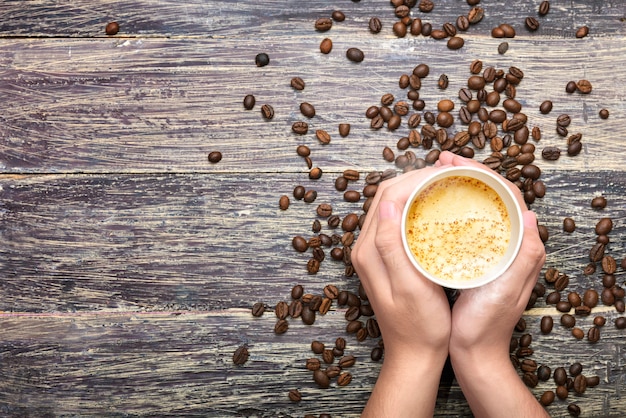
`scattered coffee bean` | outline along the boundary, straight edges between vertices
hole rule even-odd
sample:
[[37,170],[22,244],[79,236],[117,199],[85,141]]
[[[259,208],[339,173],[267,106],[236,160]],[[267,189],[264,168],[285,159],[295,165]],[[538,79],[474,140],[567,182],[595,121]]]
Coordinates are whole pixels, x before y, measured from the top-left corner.
[[350,61],[358,63],[362,62],[364,59],[364,54],[360,49],[352,47],[353,48],[349,48],[346,52],[346,56]]
[[608,119],[609,115],[609,111],[606,109],[604,108],[599,111],[599,117],[602,119]]
[[325,38],[321,41],[319,49],[322,54],[329,54],[332,50],[333,44],[331,39],[329,38]]
[[540,329],[543,334],[548,334],[552,331],[553,325],[553,318],[550,316],[543,316],[541,319],[540,325]]
[[509,47],[509,43],[507,42],[502,42],[498,45],[497,52],[498,50],[498,54],[503,55],[508,51]]
[[233,363],[236,365],[242,365],[246,363],[249,357],[249,353],[248,348],[246,345],[240,345],[235,351],[233,355]]
[[265,304],[261,302],[258,302],[254,304],[251,310],[252,315],[256,317],[260,317],[264,314],[265,308]]
[[105,33],[110,36],[116,35],[119,32],[120,26],[118,22],[113,21],[108,23],[105,28]]
[[220,162],[222,158],[222,153],[218,151],[213,151],[209,153],[208,157],[208,161],[215,164],[216,163]]
[[374,17],[370,18],[368,26],[370,31],[375,34],[379,33],[382,29],[382,24],[381,20],[377,17]]
[[576,30],[575,37],[578,38],[583,38],[587,36],[589,32],[589,28],[586,26],[581,26]]
[[568,405],[567,410],[571,416],[576,417],[580,416],[581,412],[581,411],[580,407],[576,404],[574,403],[572,403]]
[[294,77],[293,79],[292,77],[290,84],[292,88],[299,91],[304,90],[305,86],[305,84],[304,80],[300,77]]
[[550,2],[546,0],[543,0],[540,4],[538,9],[538,13],[540,16],[544,16],[548,14],[550,7]]
[[279,200],[279,208],[282,210],[287,210],[289,206],[290,203],[289,198],[287,195],[282,195]]
[[296,389],[293,389],[288,392],[288,398],[293,402],[299,402],[302,400],[302,396],[300,392]]
[[333,21],[329,18],[320,18],[315,21],[315,22],[314,26],[317,31],[324,32],[330,30],[332,26]]
[[260,53],[255,56],[255,63],[257,67],[263,67],[269,64],[270,60],[269,55],[265,53]]
[[273,119],[274,115],[274,110],[272,106],[268,104],[264,104],[261,108],[261,112],[264,119],[269,120]]

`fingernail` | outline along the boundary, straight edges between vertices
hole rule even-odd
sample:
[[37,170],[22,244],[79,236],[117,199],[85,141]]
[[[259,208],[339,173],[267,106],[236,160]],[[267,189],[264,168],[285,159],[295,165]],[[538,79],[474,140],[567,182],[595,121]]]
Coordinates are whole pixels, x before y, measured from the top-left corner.
[[379,219],[398,219],[399,213],[397,207],[393,201],[380,201],[378,211],[379,209]]

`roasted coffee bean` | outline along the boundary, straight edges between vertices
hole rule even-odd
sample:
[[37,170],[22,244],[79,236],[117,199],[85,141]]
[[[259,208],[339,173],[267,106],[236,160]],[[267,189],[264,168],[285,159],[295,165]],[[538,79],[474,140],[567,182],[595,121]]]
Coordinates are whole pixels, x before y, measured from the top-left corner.
[[263,314],[265,310],[265,304],[261,302],[258,302],[254,304],[251,310],[252,315],[256,317],[261,317]]
[[550,316],[543,316],[540,323],[540,329],[543,334],[548,334],[552,331],[553,325],[553,318]]
[[577,89],[577,83],[574,81],[570,81],[566,83],[565,91],[568,93],[574,93]]
[[600,330],[597,326],[593,326],[589,328],[587,336],[589,342],[592,343],[599,341],[600,337]]
[[331,16],[334,21],[339,22],[343,22],[345,19],[345,15],[342,11],[336,10],[332,12]]
[[293,318],[298,318],[302,315],[303,306],[302,302],[299,300],[292,300],[292,301],[289,305],[289,310],[288,308],[289,316]]
[[291,87],[299,91],[304,90],[305,86],[305,84],[304,80],[300,77],[293,77],[290,82]]
[[[576,404],[574,403],[572,403],[568,405],[567,410],[571,416],[576,417],[580,416],[581,412],[581,411],[580,407]],[[546,3],[548,2],[543,2]]]
[[330,30],[332,26],[332,20],[329,18],[320,18],[315,21],[315,22],[314,26],[317,31],[324,32]]
[[332,51],[333,43],[331,39],[329,38],[324,38],[320,43],[319,49],[322,54],[328,54]]
[[576,38],[583,38],[587,36],[589,32],[589,27],[587,26],[581,26],[576,30],[575,35]]
[[564,274],[560,274],[554,283],[554,286],[555,290],[560,291],[564,290],[569,284],[569,278],[568,276]]
[[540,4],[538,9],[538,13],[540,16],[544,16],[548,14],[550,6],[550,2],[547,0],[543,0]]
[[582,94],[587,94],[591,93],[592,89],[592,85],[591,84],[588,80],[583,79],[576,82],[576,90]]
[[589,254],[589,258],[591,262],[599,262],[604,257],[606,246],[605,244],[598,242],[590,249]]
[[595,231],[597,235],[608,235],[611,231],[613,227],[613,222],[611,218],[605,217],[603,218],[602,218],[596,223],[595,227]]
[[249,351],[247,346],[245,345],[240,345],[235,351],[233,355],[233,363],[236,365],[242,365],[246,363],[249,357]]
[[112,21],[114,22],[109,22],[105,27],[105,33],[110,36],[116,35],[119,32],[120,26],[118,22]]
[[213,151],[208,154],[208,161],[214,164],[220,162],[222,158],[222,153],[218,151]]
[[[448,39],[447,43],[447,47],[452,50],[457,50],[463,47],[464,45],[464,40],[462,37],[458,36],[453,36]],[[447,76],[446,79],[445,87],[441,87],[441,83],[439,88],[447,88]]]
[[474,7],[469,11],[467,16],[469,21],[471,24],[475,24],[481,21],[484,16],[484,11],[485,10],[480,7]]
[[615,319],[614,323],[616,328],[619,329],[625,329],[626,327],[626,317],[619,317]]
[[338,363],[339,367],[343,369],[351,367],[356,363],[356,358],[352,355],[346,355],[341,358]]
[[597,196],[592,199],[591,203],[591,207],[595,209],[601,209],[605,208],[607,204],[607,200],[605,197],[601,196]]
[[316,312],[309,307],[309,305],[303,305],[301,316],[302,321],[307,325],[313,325],[315,322],[316,316]]
[[287,210],[289,206],[290,202],[289,197],[286,195],[282,195],[279,199],[279,208],[282,210]]
[[556,389],[556,395],[559,399],[563,400],[567,398],[569,394],[569,391],[565,385],[558,385]]
[[546,390],[541,396],[539,400],[540,404],[544,406],[548,406],[552,404],[554,402],[555,398],[555,392],[551,390]]
[[288,331],[289,324],[287,320],[285,319],[279,319],[276,323],[274,327],[274,330],[275,334],[283,334]]
[[[319,359],[315,358],[310,358],[306,360],[306,362],[305,366],[307,370],[312,371],[319,370],[321,366],[321,363]],[[321,352],[317,353],[316,351],[316,354],[321,354],[322,350]]]
[[551,374],[551,368],[545,365],[542,365],[538,367],[537,372],[538,379],[541,381],[546,381],[550,378]]
[[243,105],[246,110],[250,110],[253,109],[256,101],[255,96],[251,94],[249,94],[245,96],[243,101]]
[[323,173],[320,167],[313,167],[309,172],[309,178],[313,180],[315,180],[320,179]]
[[558,126],[565,127],[569,126],[571,122],[571,119],[569,115],[565,114],[562,114],[557,117],[556,122]]
[[563,367],[559,367],[555,369],[553,373],[553,377],[554,381],[557,386],[562,386],[566,384],[567,380],[567,372],[565,368]]
[[339,376],[341,372],[341,368],[339,366],[335,365],[331,365],[326,368],[325,372],[327,376],[331,379],[335,378]]
[[609,111],[605,108],[604,108],[599,111],[599,117],[602,119],[608,119],[609,115]]
[[313,374],[313,378],[316,384],[321,388],[328,388],[330,385],[330,379],[326,373],[320,369],[316,369]]
[[526,28],[530,31],[536,31],[539,27],[539,21],[535,18],[530,16],[525,19],[525,24]]
[[523,382],[529,387],[532,388],[536,387],[538,383],[538,379],[536,374],[532,372],[525,372],[522,377]]
[[370,18],[368,26],[370,31],[375,34],[379,33],[382,29],[382,24],[381,20],[377,17],[374,17]]
[[311,349],[313,353],[318,354],[322,354],[325,348],[325,344],[319,341],[315,340],[311,342]]
[[340,386],[346,386],[351,382],[352,378],[352,377],[351,373],[347,372],[342,372],[337,378],[337,385]]
[[566,313],[570,311],[572,307],[569,301],[563,300],[557,301],[555,306],[558,311],[564,313]]
[[584,292],[583,297],[583,304],[588,307],[590,308],[594,308],[597,304],[599,299],[599,296],[597,291],[593,289],[588,289]]
[[468,18],[464,15],[459,15],[461,16],[458,16],[455,22],[456,28],[460,31],[465,31],[469,29],[470,23]]
[[265,53],[260,53],[255,56],[255,63],[257,67],[263,67],[269,64],[270,60],[269,55]]
[[370,356],[371,360],[375,362],[377,362],[381,360],[383,356],[384,350],[383,352],[383,348],[379,347],[374,347],[371,351]]
[[347,59],[353,62],[359,63],[363,61],[364,59],[364,54],[360,49],[353,47],[348,49],[347,48],[346,55]]
[[584,337],[584,332],[581,328],[575,327],[573,329],[572,327],[571,333],[574,338],[578,340],[582,340]]
[[602,258],[601,262],[602,270],[607,274],[611,275],[615,273],[617,269],[617,262],[612,256],[608,255]]
[[324,349],[322,353],[322,361],[326,364],[332,364],[334,361],[334,355],[332,351],[332,349]]
[[276,304],[275,309],[275,313],[277,318],[280,319],[285,319],[288,317],[289,313],[289,306],[285,301],[281,301]]
[[567,298],[570,303],[572,307],[578,307],[582,305],[582,299],[578,293],[574,291],[568,293]]
[[264,104],[261,108],[261,112],[263,117],[267,120],[269,120],[273,119],[274,115],[274,110],[272,106],[268,104]]
[[404,22],[400,21],[398,21],[392,26],[392,30],[395,35],[400,38],[405,37],[407,33],[407,26]]
[[508,51],[509,47],[509,43],[507,42],[502,42],[498,45],[497,50],[498,54],[502,55],[506,53]]
[[299,402],[302,400],[302,396],[300,392],[296,389],[293,389],[288,392],[288,398],[293,402]]

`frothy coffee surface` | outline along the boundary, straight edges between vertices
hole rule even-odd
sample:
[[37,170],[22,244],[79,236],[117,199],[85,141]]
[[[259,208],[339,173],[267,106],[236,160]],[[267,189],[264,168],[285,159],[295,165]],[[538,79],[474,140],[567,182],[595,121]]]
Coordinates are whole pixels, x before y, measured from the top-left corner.
[[427,271],[433,275],[447,281],[466,281],[480,277],[498,264],[505,253],[509,244],[511,235],[511,224],[508,212],[502,199],[491,187],[479,180],[464,176],[453,176],[438,180],[419,193],[408,211],[406,222],[407,242],[418,263]]

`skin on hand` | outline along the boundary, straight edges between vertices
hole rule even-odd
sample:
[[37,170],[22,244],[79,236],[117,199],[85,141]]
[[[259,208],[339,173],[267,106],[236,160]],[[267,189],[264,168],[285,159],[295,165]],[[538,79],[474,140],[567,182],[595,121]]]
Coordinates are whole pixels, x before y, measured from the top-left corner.
[[[404,250],[401,237],[401,216],[403,208],[416,184],[438,167],[472,165],[488,170],[484,165],[443,151],[435,166],[411,172],[381,183],[352,253],[352,261],[375,312],[385,343],[385,358],[378,381],[363,413],[363,417],[408,416],[415,417],[432,416],[442,368],[449,351],[456,376],[475,416],[539,417],[548,416],[520,379],[509,360],[508,349],[513,329],[524,309],[545,259],[545,251],[537,231],[536,220],[532,212],[524,209],[525,233],[520,253],[508,271],[496,280],[480,288],[463,290],[451,311],[443,288],[429,281],[414,268]],[[510,184],[522,207],[526,207],[518,188]],[[485,370],[493,372],[486,376]]]
[[434,168],[426,168],[384,182],[380,185],[351,256],[352,261],[375,312],[385,344],[385,358],[378,380],[362,416],[369,417],[403,416],[420,417],[432,417],[442,368],[447,357],[451,323],[451,314],[444,290],[418,273],[404,251],[401,235],[401,220],[402,210],[416,184]]

